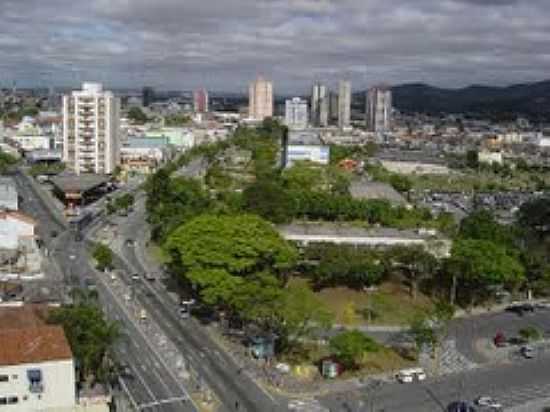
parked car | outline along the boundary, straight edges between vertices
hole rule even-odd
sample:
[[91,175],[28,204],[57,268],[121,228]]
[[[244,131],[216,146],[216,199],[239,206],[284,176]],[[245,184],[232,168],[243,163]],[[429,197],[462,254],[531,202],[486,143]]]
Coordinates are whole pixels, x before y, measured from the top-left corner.
[[422,381],[426,379],[426,374],[422,368],[410,368],[408,369],[404,369],[400,371],[396,374],[396,378],[398,382],[403,383],[411,383],[417,381]]
[[535,352],[534,348],[528,345],[524,345],[526,346],[521,347],[520,352],[523,357],[527,359],[531,359],[535,357]]
[[135,273],[131,275],[131,279],[134,281],[138,281],[140,278],[139,274],[137,273]]
[[510,305],[506,307],[506,311],[515,313],[519,316],[523,316],[526,313],[533,313],[535,310],[535,305],[528,303],[516,303]]
[[134,247],[135,245],[135,241],[132,239],[126,239],[125,244],[128,247]]
[[501,403],[498,402],[493,398],[489,396],[480,396],[474,401],[476,405],[488,408],[495,410],[499,410],[503,407]]
[[156,279],[156,275],[154,273],[150,273],[148,271],[145,275],[145,279],[149,281],[155,281]]
[[493,339],[494,345],[499,348],[508,346],[509,343],[505,336],[502,332],[498,332]]
[[448,405],[446,411],[449,412],[477,412],[477,409],[470,402],[464,401],[455,401]]

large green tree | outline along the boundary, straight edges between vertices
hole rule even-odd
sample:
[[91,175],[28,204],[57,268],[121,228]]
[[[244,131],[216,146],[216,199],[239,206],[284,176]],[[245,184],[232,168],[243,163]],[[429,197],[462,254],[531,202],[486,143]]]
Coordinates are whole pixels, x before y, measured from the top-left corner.
[[[463,239],[454,242],[447,268],[453,277],[453,284],[461,288],[471,304],[476,296],[482,296],[487,293],[487,287],[505,284],[516,285],[523,281],[525,276],[525,270],[517,257],[510,254],[505,247],[487,240]],[[451,293],[451,304],[455,301],[456,286]]]
[[94,247],[92,254],[93,257],[96,261],[98,270],[104,270],[109,268],[112,266],[113,258],[113,253],[111,249],[106,245],[102,243],[97,243]]
[[181,275],[200,288],[201,294],[209,303],[231,305],[233,295],[243,286],[243,282],[252,280],[261,274],[270,274],[281,280],[285,278],[288,270],[294,266],[297,255],[296,250],[281,238],[274,228],[266,221],[257,216],[251,215],[223,216],[202,215],[181,226],[170,235],[165,246],[173,258],[174,266],[180,268]]
[[248,212],[256,214],[275,223],[282,223],[289,222],[292,218],[295,212],[294,200],[284,187],[276,180],[270,179],[264,179],[256,181],[246,188],[243,193],[243,203],[244,207]]
[[512,246],[513,238],[510,228],[500,224],[495,219],[491,212],[485,209],[481,209],[473,212],[461,221],[458,235],[462,238],[466,239],[489,240],[507,247]]

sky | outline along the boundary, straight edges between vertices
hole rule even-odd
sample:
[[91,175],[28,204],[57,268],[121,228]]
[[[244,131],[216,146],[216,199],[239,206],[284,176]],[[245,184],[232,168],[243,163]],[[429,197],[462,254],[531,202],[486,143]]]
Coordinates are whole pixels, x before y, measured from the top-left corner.
[[1,0],[0,17],[0,86],[10,86],[14,80],[21,86],[75,86],[83,81],[101,81],[108,88],[153,86],[158,89],[188,90],[201,86],[217,91],[246,92],[248,82],[260,74],[274,81],[275,93],[304,93],[314,81],[322,81],[332,86],[340,79],[351,79],[354,90],[380,83],[395,84],[422,82],[442,87],[460,87],[472,84],[502,85],[550,79],[550,8],[547,0]]

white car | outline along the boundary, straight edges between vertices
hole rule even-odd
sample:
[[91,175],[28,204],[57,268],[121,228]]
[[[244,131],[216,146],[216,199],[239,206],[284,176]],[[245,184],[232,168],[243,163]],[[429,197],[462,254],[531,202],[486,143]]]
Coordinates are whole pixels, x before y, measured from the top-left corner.
[[426,379],[426,374],[422,368],[411,368],[409,369],[405,369],[400,371],[396,374],[396,378],[398,382],[403,383],[411,383],[415,381],[422,381]]
[[480,396],[475,400],[475,404],[479,406],[486,407],[493,409],[498,410],[502,409],[502,404],[498,402],[494,399],[492,397],[486,396]]

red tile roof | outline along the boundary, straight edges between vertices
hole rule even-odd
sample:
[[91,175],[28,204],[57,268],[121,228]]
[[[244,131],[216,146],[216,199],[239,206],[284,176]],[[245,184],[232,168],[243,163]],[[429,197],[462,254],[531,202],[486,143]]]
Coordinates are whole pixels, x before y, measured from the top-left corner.
[[57,360],[68,360],[72,359],[72,353],[62,327],[58,326],[43,326],[29,328],[0,330],[0,365],[4,366],[21,364],[38,363]]

